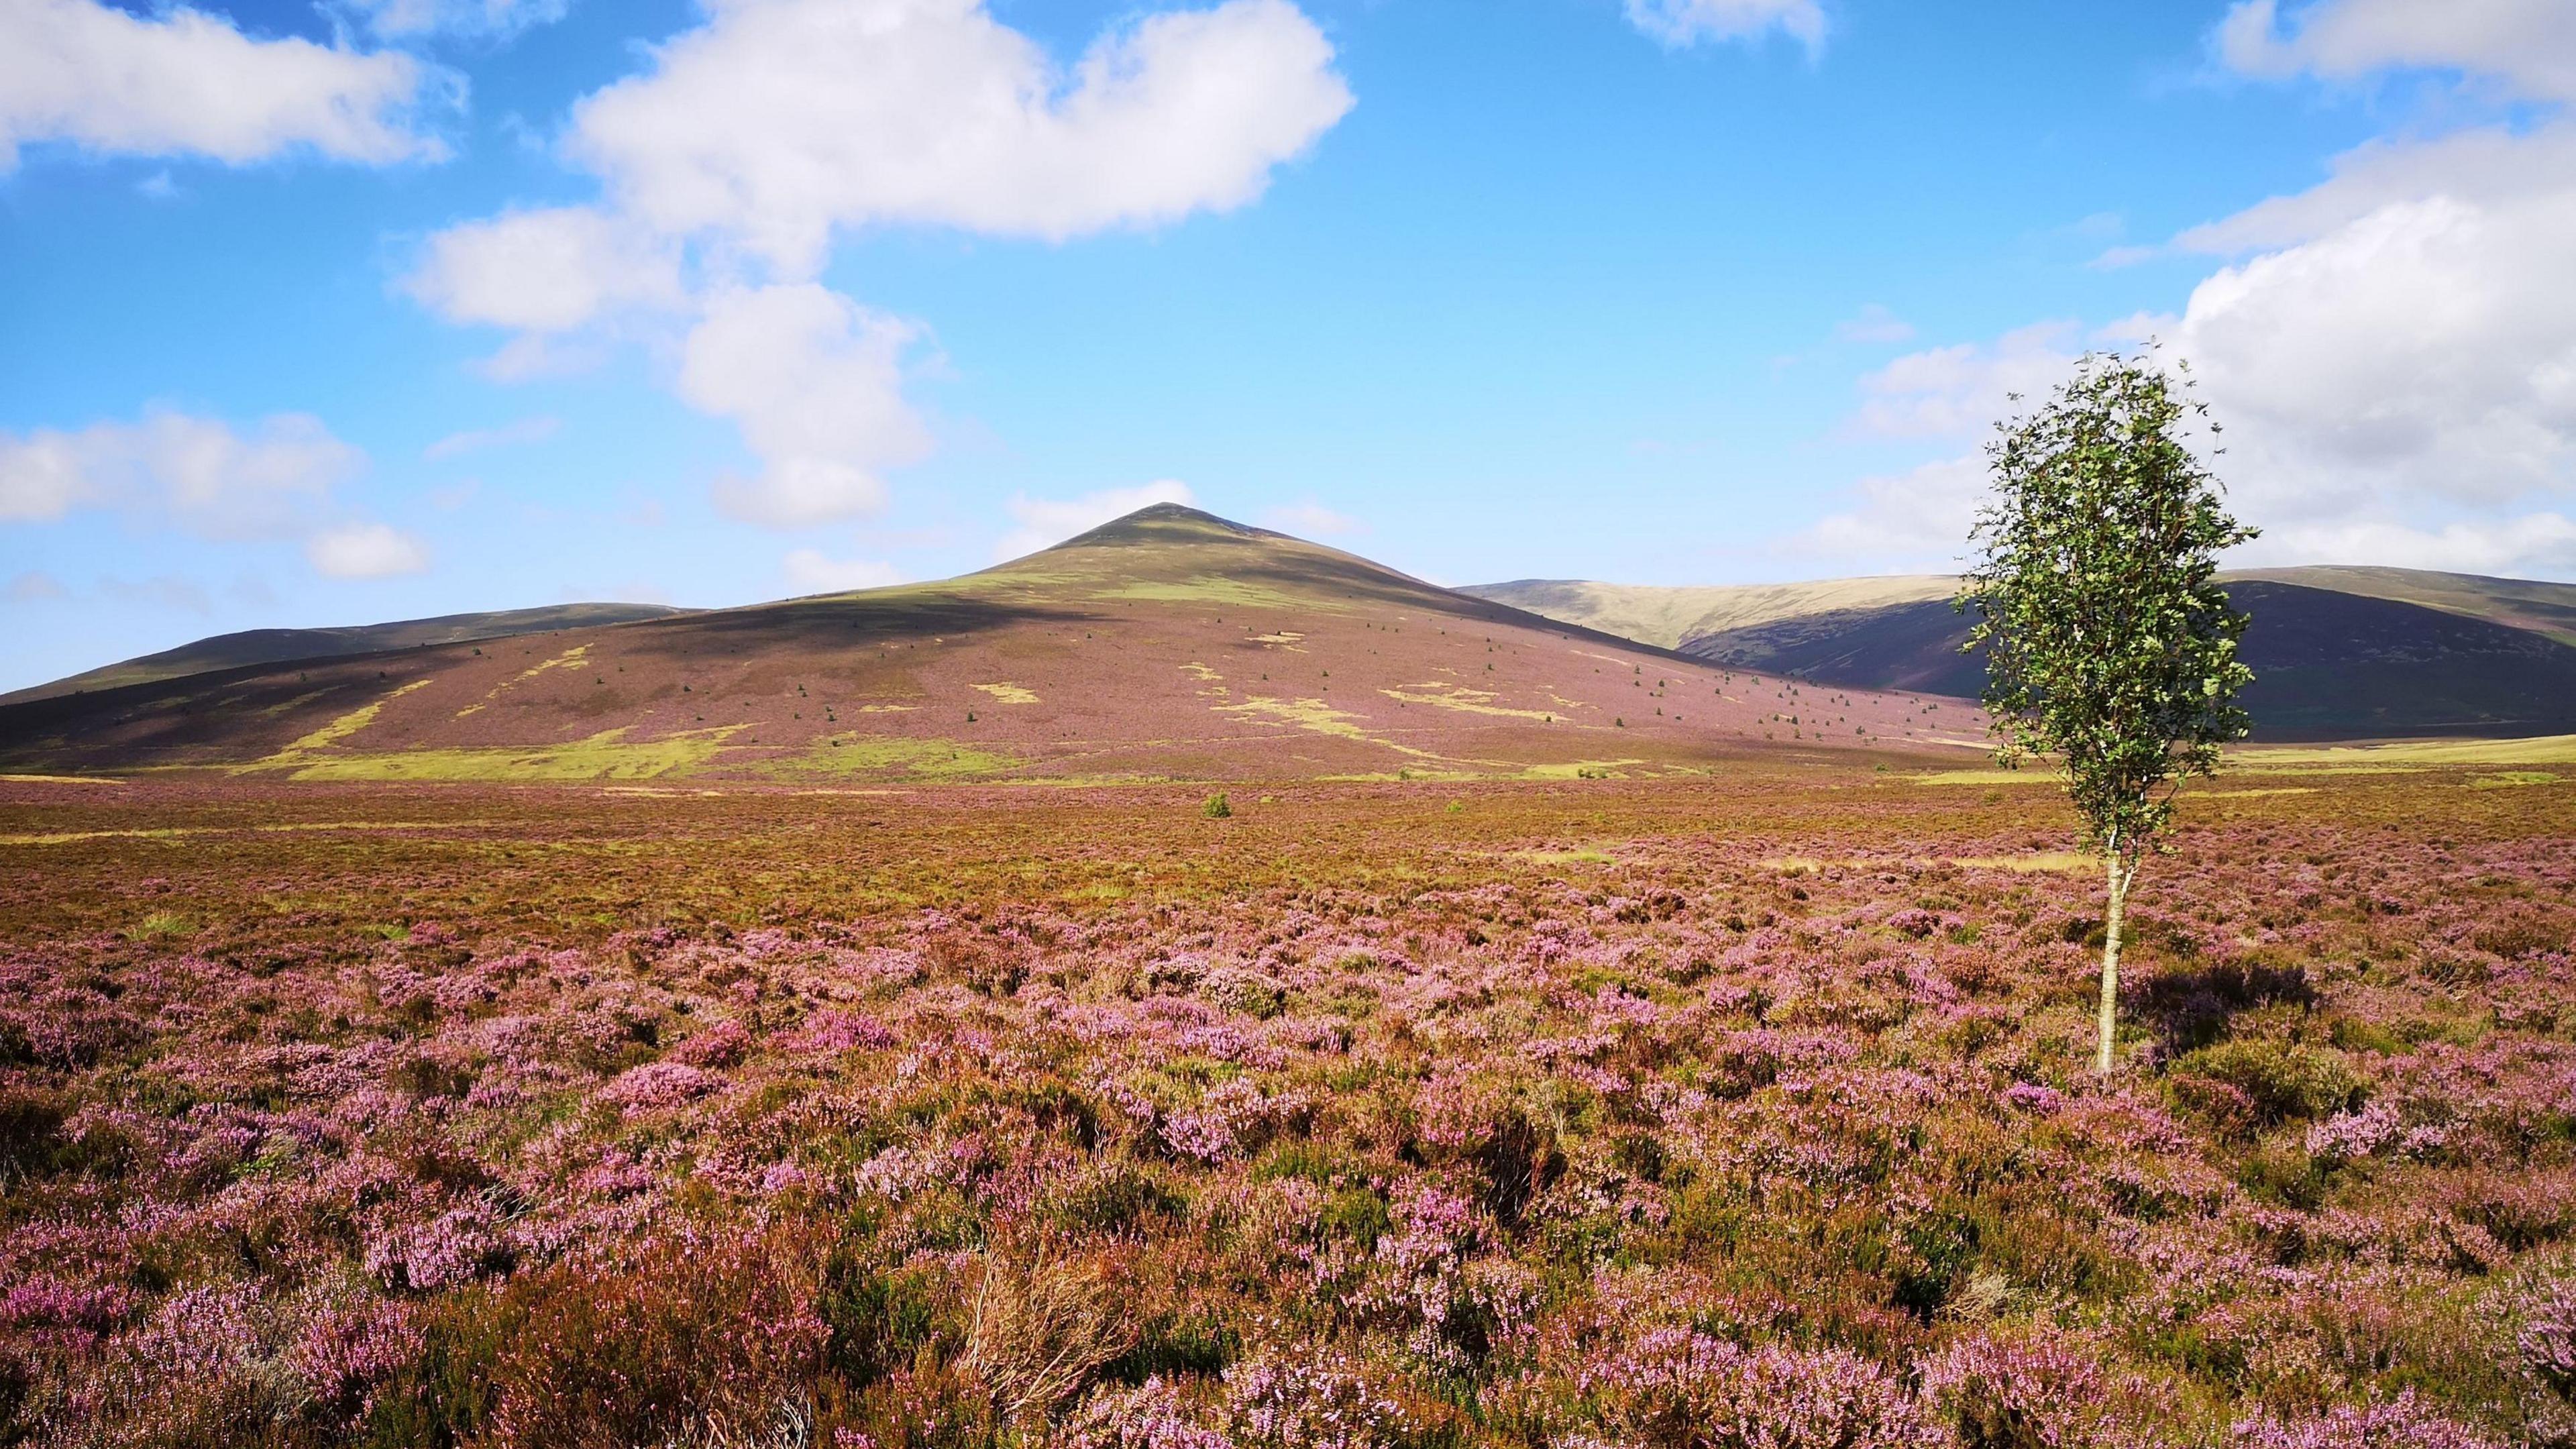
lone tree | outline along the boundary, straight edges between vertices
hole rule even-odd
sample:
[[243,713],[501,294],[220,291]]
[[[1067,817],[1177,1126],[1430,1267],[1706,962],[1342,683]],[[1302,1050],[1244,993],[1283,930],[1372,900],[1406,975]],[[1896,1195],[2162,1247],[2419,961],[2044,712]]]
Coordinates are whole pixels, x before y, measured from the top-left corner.
[[2084,846],[2105,860],[2107,899],[2100,991],[2098,1071],[2111,1072],[2118,968],[2127,895],[2186,778],[2214,775],[2221,743],[2243,737],[2250,722],[2235,697],[2253,677],[2236,653],[2247,622],[2215,580],[2218,553],[2257,535],[2224,510],[2219,481],[2184,442],[2194,423],[2216,434],[2205,407],[2145,358],[2088,355],[2043,407],[2002,424],[1988,450],[1994,493],[1973,530],[1979,556],[1954,603],[1979,615],[1963,649],[1985,651],[1989,673],[1984,696],[2007,768],[2037,756],[2054,761],[2084,826]]

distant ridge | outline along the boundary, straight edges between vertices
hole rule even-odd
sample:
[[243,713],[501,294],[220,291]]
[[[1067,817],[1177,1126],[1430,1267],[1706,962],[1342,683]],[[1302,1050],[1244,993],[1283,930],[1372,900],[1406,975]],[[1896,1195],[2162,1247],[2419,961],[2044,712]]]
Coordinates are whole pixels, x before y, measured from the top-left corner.
[[460,614],[360,626],[259,629],[212,636],[157,653],[133,658],[0,696],[0,704],[30,701],[260,664],[333,657],[667,617],[688,611],[657,605],[604,602],[584,602],[517,610]]
[[1485,779],[1705,771],[1743,760],[1952,754],[1980,743],[1974,708],[1891,693],[1807,690],[1443,588],[1347,552],[1174,505],[1155,505],[1037,553],[955,579],[463,641],[261,662],[0,704],[0,769],[48,774],[191,768],[283,781],[641,780],[695,775],[828,785],[1025,780],[1064,784],[1176,779]]
[[[2244,651],[2258,678],[2246,697],[2258,739],[2321,739],[2443,735],[2534,735],[2576,732],[2576,585],[2380,567],[2312,566],[2223,573],[2231,593],[2255,618]],[[1968,622],[1948,604],[1958,582],[1952,576],[1901,576],[1738,587],[1666,588],[1538,579],[1471,587],[1464,591],[1590,627],[1614,629],[1697,658],[1844,687],[1974,696],[1982,687],[1983,667],[1959,651]]]

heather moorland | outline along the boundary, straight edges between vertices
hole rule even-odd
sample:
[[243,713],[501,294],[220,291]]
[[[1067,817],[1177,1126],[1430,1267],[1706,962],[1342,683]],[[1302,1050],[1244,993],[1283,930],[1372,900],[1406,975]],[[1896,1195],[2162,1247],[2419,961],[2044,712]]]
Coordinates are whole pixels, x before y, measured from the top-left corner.
[[403,786],[196,779],[0,784],[0,1439],[46,1444],[1433,1446],[2464,1446],[2576,1442],[2576,796],[2550,771],[2478,762],[2361,769],[2323,752],[2198,790],[2137,893],[2114,1076],[2089,1069],[2100,886],[2053,791],[1856,751],[1836,767],[1751,755],[1690,779],[1238,786],[1220,811],[1200,787]]

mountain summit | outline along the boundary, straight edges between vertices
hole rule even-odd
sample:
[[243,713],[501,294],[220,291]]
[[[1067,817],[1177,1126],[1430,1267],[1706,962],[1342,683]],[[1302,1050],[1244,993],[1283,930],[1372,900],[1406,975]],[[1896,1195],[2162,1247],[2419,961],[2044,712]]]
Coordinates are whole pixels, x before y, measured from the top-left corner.
[[1820,691],[1706,663],[1435,586],[1346,552],[1173,505],[1154,505],[1030,556],[956,579],[477,641],[235,667],[0,707],[0,769],[59,772],[190,766],[305,780],[642,778],[695,774],[815,781],[1491,776],[1697,768],[1742,751],[1943,749],[1976,742],[1978,722],[1965,706],[1892,692]]

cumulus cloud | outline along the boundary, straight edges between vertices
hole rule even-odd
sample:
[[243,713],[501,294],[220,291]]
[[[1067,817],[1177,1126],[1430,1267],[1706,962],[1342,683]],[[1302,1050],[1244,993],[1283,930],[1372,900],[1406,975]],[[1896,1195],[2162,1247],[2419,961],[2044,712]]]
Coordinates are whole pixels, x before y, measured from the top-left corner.
[[2340,563],[2362,560],[2448,571],[2491,574],[2576,571],[2576,521],[2559,511],[2542,511],[2519,516],[2425,526],[2384,519],[2302,521],[2274,529],[2246,552],[2247,561],[2279,564]]
[[1983,458],[1971,454],[1927,463],[1900,473],[1868,477],[1853,487],[1851,503],[1789,540],[1793,551],[1831,557],[1842,566],[1882,571],[1915,570],[1945,571],[1956,567],[1966,550],[1969,532],[1988,489]]
[[1625,0],[1625,16],[1634,27],[1666,47],[1680,48],[1704,41],[1725,41],[1760,37],[1775,28],[1801,41],[1811,52],[1821,47],[1828,24],[1820,0]]
[[572,371],[601,357],[607,339],[686,328],[676,389],[690,406],[737,422],[760,470],[714,483],[724,512],[771,526],[796,527],[882,508],[886,473],[927,453],[930,433],[904,398],[905,356],[921,329],[813,284],[836,234],[870,226],[917,225],[1059,241],[1116,227],[1149,227],[1246,204],[1353,105],[1328,41],[1290,0],[1228,0],[1211,8],[1155,12],[1106,32],[1069,68],[989,14],[984,0],[704,0],[705,23],[654,48],[643,71],[591,94],[572,109],[563,154],[601,179],[597,203],[510,211],[434,234],[400,287],[444,320],[516,333],[479,370],[501,381]]
[[0,522],[57,521],[75,509],[111,508],[215,538],[273,537],[294,531],[298,521],[327,500],[331,489],[364,467],[364,454],[333,436],[319,420],[304,414],[276,414],[244,433],[220,419],[157,411],[137,423],[102,422],[72,433],[42,428],[24,435],[0,432]]
[[460,431],[441,438],[423,450],[424,460],[437,461],[492,448],[525,445],[544,441],[554,436],[560,429],[560,420],[550,416],[533,416],[490,429]]
[[316,571],[327,577],[341,579],[369,579],[422,572],[429,566],[427,550],[418,540],[383,523],[355,523],[324,529],[306,541],[306,556]]
[[772,527],[798,527],[879,510],[887,499],[882,470],[918,460],[930,447],[929,432],[903,396],[904,358],[921,333],[909,322],[865,309],[818,284],[723,289],[712,296],[686,342],[677,386],[682,399],[699,410],[733,420],[763,467],[755,477],[727,476],[716,485],[717,505],[732,516]]
[[2284,15],[2276,0],[2242,0],[2223,19],[2215,37],[2219,56],[2230,67],[2244,74],[2280,78],[2301,74],[2336,80],[2357,80],[2388,69],[2448,69],[2501,80],[2528,97],[2576,100],[2576,9],[2561,0],[2449,0],[2435,5],[2419,0],[2315,0]]
[[1024,494],[1014,496],[1006,506],[1017,526],[1000,540],[995,551],[996,560],[1008,560],[1041,550],[1144,507],[1159,503],[1194,504],[1195,493],[1182,481],[1165,479],[1133,487],[1102,490],[1065,500],[1031,498]]
[[253,39],[216,14],[182,7],[144,16],[89,0],[12,0],[0,5],[0,173],[13,168],[22,145],[62,141],[96,154],[206,157],[239,165],[303,149],[342,161],[376,164],[442,157],[446,148],[416,123],[423,102],[442,98],[448,83],[436,72],[400,52],[365,53],[295,38]]
[[219,419],[162,410],[133,423],[103,422],[75,431],[40,429],[21,435],[0,430],[0,524],[53,523],[81,510],[114,510],[142,526],[176,528],[206,538],[224,540],[304,539],[309,563],[328,577],[368,577],[419,570],[428,560],[418,543],[384,525],[347,520],[333,500],[334,488],[364,471],[366,456],[309,415],[280,413],[244,430]]
[[678,250],[674,243],[590,206],[515,210],[438,232],[428,240],[417,266],[397,285],[443,320],[537,334],[565,333],[625,307],[676,308],[685,302]]
[[2537,491],[2565,491],[2576,476],[2576,294],[2566,286],[2567,258],[2576,255],[2576,186],[2560,186],[2509,202],[2479,204],[2442,196],[2388,205],[2314,239],[2219,271],[2196,287],[2170,335],[2175,348],[2195,365],[2224,416],[2236,465],[2269,508],[2291,515],[2342,510],[2384,495],[2493,505]]
[[1278,165],[1300,154],[1353,105],[1328,43],[1306,15],[1284,0],[1233,0],[1211,9],[1157,13],[1102,36],[1068,72],[973,0],[717,0],[706,24],[657,48],[651,70],[596,92],[576,106],[566,150],[602,177],[618,208],[666,235],[715,235],[748,249],[793,278],[819,267],[833,229],[904,222],[1058,240],[1121,225],[1152,225],[1252,201]]
[[[2225,259],[2172,315],[2132,317],[2094,334],[2132,341],[2152,334],[2192,370],[2225,431],[2220,469],[2241,512],[2267,532],[2243,557],[2266,562],[2373,562],[2476,571],[2576,571],[2576,291],[2565,282],[2576,247],[2576,119],[2546,111],[2533,123],[2367,143],[2333,159],[2322,182],[2180,232],[2163,250]],[[2440,7],[2332,0],[2286,13],[2267,3],[2238,5],[2217,35],[2222,59],[2251,74],[2354,78],[2393,68],[2450,67],[2500,79],[2528,97],[2576,97],[2576,9],[2494,0]],[[2040,392],[2064,376],[2078,329],[2058,322],[1981,344],[1919,351],[1864,379],[1855,429],[1880,436],[1960,436],[2001,415],[2004,391]],[[1863,549],[1956,519],[1930,504],[1965,460],[1859,486],[1853,508],[1814,530],[1814,538]]]
[[1899,357],[1861,379],[1864,402],[1852,421],[1858,432],[1881,437],[1952,437],[1982,434],[2014,409],[2011,397],[2039,395],[2063,379],[2076,354],[2081,330],[2072,321],[2056,320],[2016,329],[1989,345],[1963,344],[1922,350]]
[[788,553],[781,563],[788,584],[799,594],[836,593],[892,586],[906,581],[894,565],[880,560],[832,558],[813,548],[799,548]]

